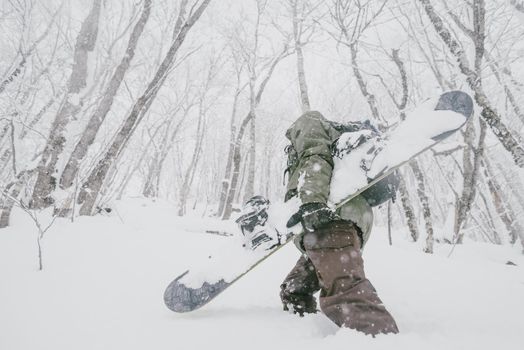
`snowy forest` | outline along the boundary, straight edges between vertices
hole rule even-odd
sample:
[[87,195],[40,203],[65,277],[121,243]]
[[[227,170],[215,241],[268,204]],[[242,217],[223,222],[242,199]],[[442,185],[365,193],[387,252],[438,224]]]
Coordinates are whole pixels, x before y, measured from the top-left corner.
[[[379,254],[367,256],[371,271],[381,270],[380,254],[409,255],[414,265],[431,255],[443,259],[455,255],[461,262],[445,268],[454,282],[471,272],[472,276],[500,272],[501,280],[489,277],[502,290],[492,298],[521,303],[492,313],[508,320],[506,349],[519,347],[522,307],[524,244],[524,1],[518,0],[137,0],[122,1],[92,0],[0,0],[0,230],[0,275],[13,289],[0,282],[1,307],[9,311],[0,320],[1,328],[12,329],[8,338],[0,329],[0,348],[27,349],[38,346],[38,339],[21,341],[24,318],[36,317],[27,330],[46,322],[42,315],[57,308],[64,318],[75,317],[71,310],[75,296],[65,297],[50,280],[71,278],[76,292],[98,283],[94,276],[80,282],[92,270],[100,272],[114,259],[120,268],[111,267],[100,283],[114,283],[109,274],[123,274],[121,289],[158,278],[156,289],[125,299],[127,304],[161,300],[161,292],[189,252],[226,238],[193,231],[220,232],[236,218],[243,203],[254,195],[262,195],[277,203],[285,196],[286,130],[303,112],[318,110],[328,119],[342,123],[368,120],[385,130],[398,124],[419,104],[450,89],[467,91],[474,100],[474,113],[467,125],[448,140],[401,167],[397,198],[375,209],[375,240],[385,243]],[[294,340],[305,327],[318,328],[313,348],[323,346],[322,337],[335,333],[318,319],[305,317],[306,327],[293,320]],[[124,329],[109,327],[100,343],[86,343],[84,348],[118,348]],[[214,323],[203,317],[176,319],[180,328],[191,322],[189,334],[198,335],[201,327],[213,328]],[[452,348],[442,339],[456,335],[451,329],[468,320],[459,318],[432,338],[435,348]],[[366,345],[370,340],[339,332],[328,341],[335,346],[350,343]],[[58,342],[51,332],[39,331],[45,348],[72,348],[67,337]],[[31,299],[33,283],[42,286],[42,300],[55,300],[47,307],[41,300],[15,309],[14,304]],[[421,338],[433,327],[421,310],[418,315],[426,321],[418,328],[406,320],[403,325]],[[479,337],[477,348],[502,343],[496,329]],[[405,320],[417,314],[402,312],[381,282],[387,304]],[[395,345],[404,349],[422,347],[423,339],[397,338]],[[267,322],[292,322],[258,308],[255,313]],[[448,298],[457,304],[456,293],[430,290],[426,298]],[[138,264],[146,260],[165,267],[159,277]],[[170,312],[164,310],[157,324],[168,337]],[[484,305],[473,288],[458,294]],[[285,274],[292,266],[295,255],[279,259]],[[271,291],[267,301],[278,297],[279,280],[275,277]],[[240,315],[228,310],[233,327],[242,325]],[[107,307],[112,304],[98,288],[93,294]],[[145,348],[146,336],[125,347]],[[178,253],[180,261],[170,262],[168,245]],[[210,317],[219,313],[219,306],[236,298],[225,295]],[[130,249],[126,262],[118,260],[119,249]],[[436,270],[441,260],[428,260],[427,271]],[[407,269],[400,277],[410,278],[407,257],[400,259]],[[186,227],[184,238],[166,235]],[[501,262],[495,267],[482,267],[485,259]],[[376,271],[374,280],[393,278]],[[92,301],[79,310],[84,313],[97,302]],[[142,308],[141,315],[147,319],[152,311]],[[76,329],[68,337],[87,335]],[[122,320],[131,329],[143,326]],[[285,331],[276,336],[286,345]],[[467,333],[457,344],[468,345]],[[448,323],[444,312],[435,318]],[[132,221],[133,228],[117,228]],[[478,316],[479,320],[489,318],[489,313]]]

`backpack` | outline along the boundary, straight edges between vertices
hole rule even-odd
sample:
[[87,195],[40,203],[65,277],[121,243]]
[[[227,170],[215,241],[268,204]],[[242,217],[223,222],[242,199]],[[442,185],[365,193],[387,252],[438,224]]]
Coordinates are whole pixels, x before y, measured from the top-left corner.
[[[399,186],[399,176],[397,171],[394,172],[360,194],[371,207],[376,207],[390,200],[396,201],[396,192]],[[362,137],[357,140],[353,147],[357,147],[364,143],[369,139],[380,135],[380,132],[373,126],[369,120],[361,122],[337,123],[339,122],[328,121],[332,127],[342,134],[349,132],[356,132],[369,129],[369,133],[364,133]],[[291,144],[284,149],[287,156],[287,166],[284,173],[284,178],[287,173],[291,172],[294,167],[298,164],[298,154]],[[351,147],[341,150],[336,147],[337,140],[334,140],[331,146],[332,157],[342,157],[343,154],[351,152]],[[297,195],[296,189],[287,192],[285,198],[286,201]],[[368,179],[369,183],[373,179]]]
[[376,184],[370,187],[363,192],[361,194],[370,206],[373,207],[378,206],[386,202],[391,199],[394,203],[396,199],[396,192],[398,189],[400,180],[399,176],[398,171],[394,171],[394,172],[376,183]]
[[[352,149],[357,147],[363,144],[370,139],[380,136],[380,132],[371,124],[369,120],[362,122],[352,122],[348,124],[342,124],[334,122],[330,122],[332,126],[338,131],[342,133],[350,132],[367,131],[360,134],[358,138],[354,140],[352,145],[347,145],[343,150],[336,147],[337,140],[334,141],[332,147],[332,157],[341,157],[345,154],[350,153]],[[394,202],[396,198],[396,192],[398,189],[400,180],[398,171],[395,171],[361,193],[361,195],[371,207],[376,207],[386,202],[391,199]],[[372,181],[374,179],[368,179],[368,183]]]

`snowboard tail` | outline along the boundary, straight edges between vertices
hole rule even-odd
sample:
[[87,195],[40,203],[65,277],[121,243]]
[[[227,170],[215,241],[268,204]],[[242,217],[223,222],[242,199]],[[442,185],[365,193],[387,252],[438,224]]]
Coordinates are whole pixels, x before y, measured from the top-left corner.
[[[398,129],[393,130],[390,138],[386,140],[384,150],[388,150],[388,146],[392,146],[389,153],[394,154],[399,152],[406,157],[402,159],[396,158],[388,165],[387,152],[380,157],[374,159],[377,163],[375,168],[369,167],[370,181],[358,184],[357,190],[351,189],[350,193],[335,200],[337,209],[342,206],[386,177],[390,175],[397,169],[419,155],[430,149],[440,142],[453,134],[463,126],[471,116],[473,112],[473,101],[469,95],[461,91],[452,91],[444,93],[440,96],[433,111],[451,111],[463,116],[464,118],[455,118],[453,124],[444,130],[440,130],[432,135],[428,136],[429,141],[424,143],[418,148],[406,150],[401,148],[413,148],[413,145],[405,145],[396,141],[405,137]],[[164,302],[170,310],[180,313],[193,311],[207,304],[222,292],[292,240],[292,236],[281,237],[279,234],[273,245],[267,245],[261,248],[257,245],[248,245],[252,250],[252,259],[245,260],[244,264],[238,263],[237,273],[225,278],[210,277],[203,282],[198,282],[198,287],[191,279],[191,270],[186,271],[169,284],[164,294]],[[213,261],[209,261],[207,271],[211,273],[219,266]],[[420,121],[415,120],[414,125],[423,129],[426,124],[424,120]],[[234,255],[228,251],[222,258],[228,260]],[[249,219],[259,214],[256,210],[250,213]],[[400,124],[408,122],[408,119]],[[334,181],[332,177],[332,189]],[[354,152],[353,156],[359,152]]]
[[191,271],[187,270],[168,285],[164,294],[164,301],[166,306],[171,310],[175,312],[182,313],[192,311],[205,305],[224,290],[231,284],[226,282],[222,279],[215,283],[204,282],[200,288],[191,288],[186,286],[182,283],[178,281]]

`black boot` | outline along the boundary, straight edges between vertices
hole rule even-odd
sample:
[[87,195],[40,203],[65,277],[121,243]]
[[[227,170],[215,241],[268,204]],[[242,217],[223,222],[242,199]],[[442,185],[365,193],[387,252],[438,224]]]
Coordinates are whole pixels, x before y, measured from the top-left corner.
[[320,290],[320,288],[316,271],[310,261],[303,256],[297,261],[296,265],[288,275],[282,284],[280,295],[283,305],[284,311],[291,311],[302,316],[306,313],[317,313],[317,303],[313,294]]

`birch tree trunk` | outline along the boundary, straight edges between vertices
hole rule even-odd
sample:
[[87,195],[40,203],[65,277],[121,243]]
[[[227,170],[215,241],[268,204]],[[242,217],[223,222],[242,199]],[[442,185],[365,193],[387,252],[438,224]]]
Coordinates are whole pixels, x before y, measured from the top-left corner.
[[161,150],[156,150],[150,165],[143,191],[143,196],[153,198],[158,196],[159,190],[160,180],[163,168],[168,155],[172,149],[181,126],[187,115],[187,110],[169,135],[169,125],[164,127],[166,127],[166,131],[161,143]]
[[239,131],[236,137],[234,150],[232,158],[233,165],[231,175],[231,180],[230,180],[228,193],[222,217],[222,220],[226,220],[229,219],[232,213],[233,205],[234,200],[235,200],[240,172],[241,158],[241,145],[244,134],[248,124],[253,118],[251,111],[244,119],[239,127]]
[[211,83],[214,77],[215,63],[213,63],[208,72],[207,77],[201,92],[198,105],[198,118],[196,138],[193,154],[189,165],[185,173],[184,179],[179,194],[179,204],[178,215],[180,216],[185,215],[188,198],[195,174],[202,150],[206,127],[206,119],[207,107],[205,106],[206,100],[206,95],[209,91]]
[[425,183],[424,179],[423,174],[417,161],[413,160],[408,163],[413,172],[417,181],[417,193],[421,203],[423,211],[423,217],[425,222],[426,234],[427,232],[426,241],[426,245],[424,249],[424,252],[431,254],[433,253],[434,235],[433,228],[432,224],[431,211],[429,204],[429,200],[426,194]]
[[249,163],[243,163],[247,171],[244,171],[244,176],[241,180],[245,180],[245,188],[244,185],[244,181],[241,182],[236,195],[240,198],[242,188],[244,188],[243,198],[244,202],[254,195],[255,169],[256,147],[256,110],[259,104],[256,100],[256,95],[257,65],[259,59],[258,55],[259,43],[259,36],[261,17],[266,8],[267,2],[263,0],[256,0],[257,13],[254,36],[254,45],[251,52],[246,61],[249,74],[249,90],[250,94],[249,98],[251,119],[250,118],[249,131],[249,136],[250,144],[248,153],[246,155],[246,159],[249,159]]
[[254,118],[251,119],[249,133],[250,137],[249,160],[247,177],[246,184],[244,191],[243,202],[245,202],[249,199],[254,196],[255,188],[256,159],[256,115],[253,111]]
[[162,128],[164,129],[160,144],[161,149],[158,149],[158,146],[154,147],[154,154],[149,164],[142,193],[144,197],[151,198],[157,197],[158,186],[158,182],[160,167],[161,159],[161,154],[163,154],[169,142],[169,130],[173,116],[168,123],[163,123],[156,128],[154,135],[149,135],[150,139],[149,143],[156,145],[156,136]]
[[79,141],[71,154],[60,179],[60,188],[66,189],[72,186],[79,169],[81,163],[95,139],[99,129],[110,110],[117,92],[121,84],[134,56],[137,45],[144,28],[149,18],[152,0],[145,0],[142,13],[131,34],[129,40],[124,56],[115,70],[106,90],[98,106],[93,114],[90,118],[86,127]]
[[524,230],[521,219],[524,207],[524,198],[521,197],[524,192],[524,185],[523,187],[518,176],[516,179],[511,179],[509,175],[507,174],[506,169],[502,169],[499,164],[497,165],[499,171],[511,190],[511,193],[516,196],[516,197],[519,202],[516,206],[521,208],[521,210],[515,214],[514,218],[518,221],[517,230],[518,235],[522,246],[522,252],[524,255]]
[[399,173],[399,189],[402,207],[406,218],[409,231],[413,242],[417,241],[419,237],[419,232],[416,218],[414,209],[409,196],[409,192],[407,188],[404,176]]
[[504,90],[508,100],[511,105],[514,112],[516,116],[521,122],[524,126],[524,114],[517,102],[517,100],[513,91],[508,84],[504,81],[499,72],[500,70],[499,66],[495,60],[491,56],[487,51],[486,54],[486,58],[488,62],[490,69],[493,73],[497,80]]
[[[417,241],[419,237],[419,232],[413,206],[411,202],[405,180],[402,174],[399,171],[399,189],[403,210],[406,218],[409,231],[413,242]],[[402,89],[402,93],[400,101],[397,101],[392,93],[390,93],[391,98],[397,107],[400,114],[400,120],[402,121],[406,119],[405,109],[407,105],[409,94],[407,75],[404,64],[400,57],[398,49],[393,49],[391,58],[396,65],[400,73]]]
[[80,94],[87,84],[88,66],[88,56],[94,49],[98,33],[98,24],[101,7],[101,0],[94,0],[91,11],[82,24],[81,28],[76,40],[73,65],[67,88],[67,92],[52,124],[50,134],[45,146],[41,159],[38,166],[38,173],[31,202],[29,204],[30,208],[44,208],[52,205],[54,201],[51,195],[56,186],[57,181],[56,166],[58,159],[62,152],[66,141],[65,130],[71,119],[80,109]]
[[257,107],[259,105],[266,87],[273,74],[274,71],[280,61],[288,55],[288,48],[287,44],[282,51],[272,62],[267,72],[258,89],[250,107],[250,111],[242,121],[237,135],[235,139],[234,149],[232,159],[233,164],[231,174],[231,179],[229,183],[229,188],[223,214],[222,215],[222,220],[226,220],[229,219],[232,213],[233,205],[237,192],[238,181],[240,173],[241,159],[241,145],[247,126],[254,118],[254,114],[252,113]]
[[0,193],[0,202],[1,206],[0,217],[0,228],[4,228],[9,226],[11,214],[13,208],[15,204],[15,200],[19,195],[24,186],[27,186],[27,182],[29,178],[33,175],[34,170],[28,170],[26,171],[22,171],[18,173],[15,180],[6,186],[4,190],[4,194]]
[[524,210],[524,186],[521,181],[518,172],[509,170],[500,163],[497,162],[496,165],[498,171],[499,177],[501,174],[505,181],[508,185],[511,190],[512,195],[516,197],[516,200]]
[[302,37],[303,27],[303,19],[304,11],[301,11],[301,16],[299,19],[298,10],[297,8],[299,0],[291,0],[291,4],[293,28],[294,45],[296,57],[297,61],[296,61],[298,77],[300,95],[301,105],[302,112],[305,113],[311,109],[310,104],[308,92],[308,87],[306,82],[306,78],[304,64],[304,58],[302,49],[303,45],[301,37]]
[[192,156],[191,161],[185,174],[183,184],[180,190],[179,199],[179,206],[178,215],[181,216],[186,213],[186,205],[191,186],[192,184],[202,149],[202,145],[204,137],[205,129],[205,113],[203,105],[204,101],[201,101],[199,109],[199,116],[197,128],[197,133],[194,151]]
[[[362,13],[365,12],[363,7],[358,7],[356,23],[360,23],[360,29],[357,31],[355,23],[355,29],[348,28],[345,14],[352,9],[348,6],[344,5],[344,1],[337,1],[338,5],[345,8],[336,12],[333,16],[345,40],[345,44],[350,50],[353,73],[357,81],[361,93],[368,105],[374,120],[380,123],[385,121],[380,114],[378,108],[375,96],[369,91],[365,80],[362,74],[357,60],[358,50],[358,37],[366,27],[370,24],[372,20],[365,23]],[[409,192],[401,173],[400,178],[399,190],[401,198],[402,207],[407,220],[409,230],[413,240],[417,241],[419,234],[413,207],[409,196]],[[401,120],[405,119],[405,108],[407,104],[408,93],[407,75],[402,61],[399,56],[398,50],[392,50],[392,59],[396,65],[400,73],[402,89],[402,96],[400,102],[394,98],[392,93],[388,91],[392,99],[399,111]],[[382,7],[377,13],[382,12]],[[350,34],[350,30],[353,30],[353,34]]]
[[[383,119],[380,115],[377,105],[375,95],[369,92],[366,84],[359,68],[357,60],[357,42],[352,42],[349,46],[351,54],[351,58],[353,73],[356,79],[360,89],[361,93],[367,102],[373,117],[377,122],[383,121]],[[347,31],[345,31],[345,32],[347,36]]]
[[485,155],[481,161],[481,164],[485,179],[497,213],[504,225],[507,232],[510,237],[510,242],[515,243],[519,238],[519,232],[524,232],[524,228],[520,224],[511,207],[509,200],[505,196],[501,186],[497,180],[493,175],[487,164],[484,160]]
[[474,144],[475,134],[475,127],[473,121],[469,121],[466,126],[466,129],[464,133],[464,140],[466,145],[463,152],[462,161],[462,177],[463,175],[462,194],[457,199],[455,206],[454,234],[455,242],[470,210],[471,205],[470,198],[472,198],[472,192],[476,184],[476,174],[474,174],[473,157],[475,148]]
[[[480,65],[485,55],[487,63],[496,79],[503,88],[515,114],[523,124],[524,122],[524,115],[521,111],[517,103],[512,90],[503,80],[499,72],[500,70],[498,63],[493,58],[490,52],[484,50],[484,38],[485,34],[484,23],[484,15],[483,11],[479,10],[479,7],[484,7],[484,4],[479,4],[475,3],[474,8],[474,29],[469,29],[455,13],[448,7],[446,2],[444,2],[447,11],[452,19],[465,35],[469,37],[475,45],[476,49],[475,64],[475,72],[480,77],[482,73],[481,67]],[[522,142],[518,134],[516,136],[520,142]]]
[[118,158],[128,141],[136,127],[148,110],[167,77],[170,70],[173,64],[175,56],[185,39],[186,35],[202,14],[211,0],[203,0],[183,25],[165,56],[159,68],[143,94],[137,101],[115,137],[108,150],[97,164],[83,184],[78,199],[78,203],[82,205],[80,209],[80,215],[91,215],[98,195],[106,177],[108,171],[113,162]]
[[[399,171],[398,175],[399,179],[399,189],[403,211],[406,218],[411,237],[415,243],[418,240],[419,234],[418,226],[416,221],[415,212],[409,196],[409,192],[403,175]],[[407,104],[409,93],[406,70],[402,61],[399,55],[399,50],[393,49],[391,57],[398,69],[400,74],[402,90],[400,101],[395,98],[393,93],[385,86],[393,102],[396,106],[399,112],[401,121],[406,118],[405,111]],[[364,80],[357,63],[357,54],[356,47],[350,47],[353,65],[353,71],[358,82],[362,94],[366,99],[376,121],[380,121],[380,115],[373,96],[367,89],[367,85]],[[423,182],[424,180],[421,173],[420,175]]]
[[132,178],[135,172],[140,168],[142,163],[146,157],[148,153],[149,149],[153,143],[154,138],[159,131],[160,130],[156,130],[143,150],[139,158],[134,165],[129,166],[127,171],[123,178],[122,182],[116,191],[117,195],[116,199],[121,199],[126,188],[128,184]]
[[[145,197],[153,198],[158,196],[161,175],[164,164],[175,143],[175,141],[181,127],[193,106],[195,105],[194,101],[188,101],[188,97],[190,92],[190,84],[191,80],[188,75],[186,81],[186,85],[184,93],[179,99],[180,100],[176,107],[168,113],[168,119],[160,124],[155,131],[153,135],[150,135],[150,143],[157,145],[156,136],[161,130],[163,131],[159,145],[161,145],[154,148],[154,155],[149,163],[148,172],[145,181],[142,193]],[[182,115],[178,120],[173,128],[172,126],[180,111],[182,111]]]
[[[419,16],[415,15],[415,19],[410,15],[404,12],[402,8],[398,8],[407,22],[407,26],[403,26],[406,32],[410,33],[409,35],[419,49],[432,72],[439,86],[443,92],[447,90],[452,90],[456,89],[456,84],[445,77],[441,70],[439,62],[441,61],[434,49],[428,33],[427,26],[421,24],[417,27],[413,24]],[[424,35],[422,40],[417,36],[420,32]],[[422,17],[422,14],[417,6],[417,13]],[[424,48],[423,42],[428,48]]]
[[471,164],[464,164],[465,168],[463,173],[464,179],[462,196],[461,196],[457,205],[457,212],[454,229],[454,241],[458,244],[462,244],[464,233],[462,229],[471,210],[471,207],[475,199],[480,163],[484,150],[484,145],[487,126],[481,119],[480,124],[480,134],[477,147],[471,146],[472,156]]
[[221,217],[223,216],[229,190],[231,186],[230,182],[231,178],[233,159],[233,157],[236,147],[235,137],[236,133],[236,129],[235,125],[239,96],[243,88],[240,87],[240,77],[242,69],[241,68],[237,70],[237,86],[235,91],[231,114],[230,125],[230,137],[227,161],[224,176],[222,180],[220,193],[219,202],[217,213],[217,217]]
[[[433,238],[431,213],[425,192],[424,180],[424,176],[419,167],[417,160],[413,160],[412,168],[416,174],[416,178],[418,185],[417,193],[419,200],[423,207],[424,219],[426,223],[427,235],[427,247],[432,253]],[[405,109],[407,105],[409,94],[407,75],[403,62],[400,57],[398,48],[392,50],[391,58],[398,68],[401,78],[402,94],[400,100],[397,100],[392,92],[386,87],[391,98],[399,111],[401,121],[406,119]],[[403,176],[399,173],[399,189],[403,210],[407,220],[408,227],[412,239],[415,243],[419,237],[419,232],[413,206],[409,196],[409,191],[407,187]]]

